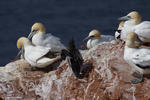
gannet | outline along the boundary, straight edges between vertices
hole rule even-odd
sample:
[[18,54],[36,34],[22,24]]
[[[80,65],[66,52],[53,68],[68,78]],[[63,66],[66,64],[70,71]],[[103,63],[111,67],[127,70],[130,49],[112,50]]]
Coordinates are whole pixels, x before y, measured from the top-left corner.
[[74,40],[70,40],[69,43],[69,48],[67,49],[63,49],[61,52],[61,57],[64,61],[66,58],[69,66],[69,67],[72,71],[74,75],[78,78],[83,78],[85,74],[89,71],[91,71],[89,70],[93,67],[92,66],[91,64],[83,64],[84,61],[81,54],[78,49],[76,49],[75,45]]
[[122,38],[125,42],[126,37],[126,34],[130,32],[133,32],[137,34],[139,38],[142,42],[150,42],[150,21],[145,21],[141,22],[141,17],[139,13],[135,11],[130,12],[128,15],[127,15],[118,19],[122,20],[126,20],[124,24],[124,27],[122,29],[121,40]]
[[116,39],[121,39],[121,33],[124,23],[124,21],[121,21],[118,27],[118,28],[115,33],[115,39],[118,40]]
[[65,46],[61,43],[59,38],[55,36],[53,36],[53,35],[49,33],[50,34],[46,34],[46,30],[43,24],[41,23],[37,23],[33,24],[33,25],[31,29],[31,32],[28,37],[28,39],[31,39],[32,37],[32,43],[37,46],[41,46],[50,48],[51,51],[54,51],[61,52],[62,49],[65,49]]
[[141,82],[143,78],[143,74],[149,74],[150,72],[150,49],[141,48],[137,48],[135,45],[135,41],[137,37],[137,34],[130,32],[132,33],[128,33],[126,39],[124,54],[124,58],[127,63],[133,68],[141,74],[137,74],[136,76],[138,76],[138,79],[133,80],[130,82],[134,83],[138,83]]
[[86,41],[87,41],[87,47],[88,49],[92,48],[101,42],[109,42],[113,40],[114,40],[114,36],[108,35],[101,35],[101,33],[97,30],[93,29],[95,30],[93,30],[88,34],[90,35],[83,40]]
[[49,48],[46,47],[36,46],[33,45],[28,38],[22,37],[18,39],[17,43],[17,47],[18,49],[22,49],[23,53],[22,51],[22,56],[23,54],[25,61],[26,59],[28,63],[32,65],[30,66],[42,68],[47,66],[51,64],[60,59],[60,56],[56,54],[52,53],[54,54],[49,54],[51,53]]

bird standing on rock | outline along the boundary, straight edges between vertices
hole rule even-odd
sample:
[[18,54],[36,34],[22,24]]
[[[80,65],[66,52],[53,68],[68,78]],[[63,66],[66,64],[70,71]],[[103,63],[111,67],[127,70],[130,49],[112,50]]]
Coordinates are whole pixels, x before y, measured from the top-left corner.
[[61,58],[58,54],[57,56],[57,52],[56,54],[51,54],[51,53],[50,49],[46,47],[36,46],[33,45],[28,38],[22,37],[18,39],[17,44],[17,48],[22,50],[22,56],[23,54],[25,61],[26,59],[28,63],[33,67],[43,68],[57,61],[58,60],[62,59]]
[[37,46],[39,46],[48,47],[51,51],[60,52],[61,52],[62,49],[65,49],[65,46],[61,43],[59,38],[55,36],[53,36],[53,35],[49,33],[50,34],[46,34],[46,29],[42,23],[37,23],[33,24],[33,25],[31,29],[31,32],[28,37],[28,39],[32,39],[32,43]]
[[134,69],[139,72],[139,74],[137,73],[132,74],[136,77],[137,77],[137,79],[130,81],[133,83],[138,83],[142,81],[143,79],[143,74],[150,74],[150,51],[149,49],[141,48],[137,48],[135,45],[135,43],[137,36],[138,35],[132,32],[130,33],[128,33],[126,37],[126,41],[125,45],[124,56],[125,61]]
[[150,21],[145,21],[141,22],[141,17],[139,13],[135,11],[130,12],[128,15],[127,15],[123,17],[120,17],[119,20],[125,20],[124,27],[122,29],[121,35],[121,39],[125,41],[126,39],[126,37],[127,33],[133,32],[137,34],[139,39],[143,42],[145,43],[149,43],[150,41]]
[[[54,36],[53,35],[49,33],[50,34],[46,34],[46,29],[42,23],[37,23],[33,24],[33,25],[31,29],[31,32],[28,37],[29,41],[30,39],[32,40],[32,44],[36,46],[41,46],[45,48],[45,47],[49,48],[50,51],[56,53],[56,52],[60,53],[62,49],[65,49],[65,46],[61,43],[59,38]],[[24,58],[20,55],[22,54],[20,50],[16,58],[16,59],[21,57],[22,58]]]
[[93,29],[95,30],[93,30],[88,34],[90,35],[83,40],[86,41],[87,41],[87,47],[88,49],[92,48],[97,45],[101,42],[109,42],[115,39],[114,38],[114,37],[110,35],[101,35],[101,33],[97,30]]

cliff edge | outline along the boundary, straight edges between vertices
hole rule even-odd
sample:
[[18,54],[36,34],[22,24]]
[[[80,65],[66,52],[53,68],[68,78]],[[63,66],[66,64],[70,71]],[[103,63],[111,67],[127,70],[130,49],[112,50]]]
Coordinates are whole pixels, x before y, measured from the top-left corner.
[[[85,50],[81,52],[86,63],[92,63],[92,69],[87,76],[82,79],[77,79],[70,70],[66,61],[64,61],[59,64],[54,64],[53,67],[51,66],[45,70],[30,71],[26,71],[23,69],[31,66],[24,60],[18,60],[14,62],[11,62],[4,67],[0,67],[0,100],[37,100],[150,100],[150,79],[147,77],[145,77],[143,82],[138,84],[133,84],[129,81],[134,78],[131,74],[135,71],[123,60],[123,53],[124,45],[120,42],[115,43],[104,43],[97,46],[89,50]],[[55,69],[56,65],[59,68]]]

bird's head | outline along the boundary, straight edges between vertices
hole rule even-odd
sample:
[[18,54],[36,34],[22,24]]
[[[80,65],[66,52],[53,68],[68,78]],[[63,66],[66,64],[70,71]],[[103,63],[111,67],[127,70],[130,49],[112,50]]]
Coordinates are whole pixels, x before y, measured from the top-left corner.
[[37,23],[33,24],[33,25],[31,29],[31,31],[28,37],[28,39],[30,39],[36,34],[45,34],[46,30],[44,25],[41,23]]
[[128,21],[128,19],[131,23],[135,24],[139,24],[141,22],[141,18],[140,14],[136,11],[133,11],[131,12],[125,16],[119,18],[119,20],[123,20]]
[[96,29],[92,30],[89,34],[89,36],[84,39],[84,41],[88,41],[90,39],[100,39],[100,37],[101,33],[97,30]]
[[17,47],[18,49],[22,49],[23,48],[25,43],[28,41],[29,41],[26,37],[22,37],[18,39],[17,42]]

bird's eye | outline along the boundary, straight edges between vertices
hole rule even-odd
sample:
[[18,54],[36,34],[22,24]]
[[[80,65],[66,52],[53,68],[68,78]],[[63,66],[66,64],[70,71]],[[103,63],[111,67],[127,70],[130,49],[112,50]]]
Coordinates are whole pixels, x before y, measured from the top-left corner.
[[37,32],[39,30],[32,30],[32,32]]
[[127,19],[132,19],[131,16],[126,16],[129,18]]
[[91,36],[90,37],[90,38],[94,38],[96,36],[93,35]]

